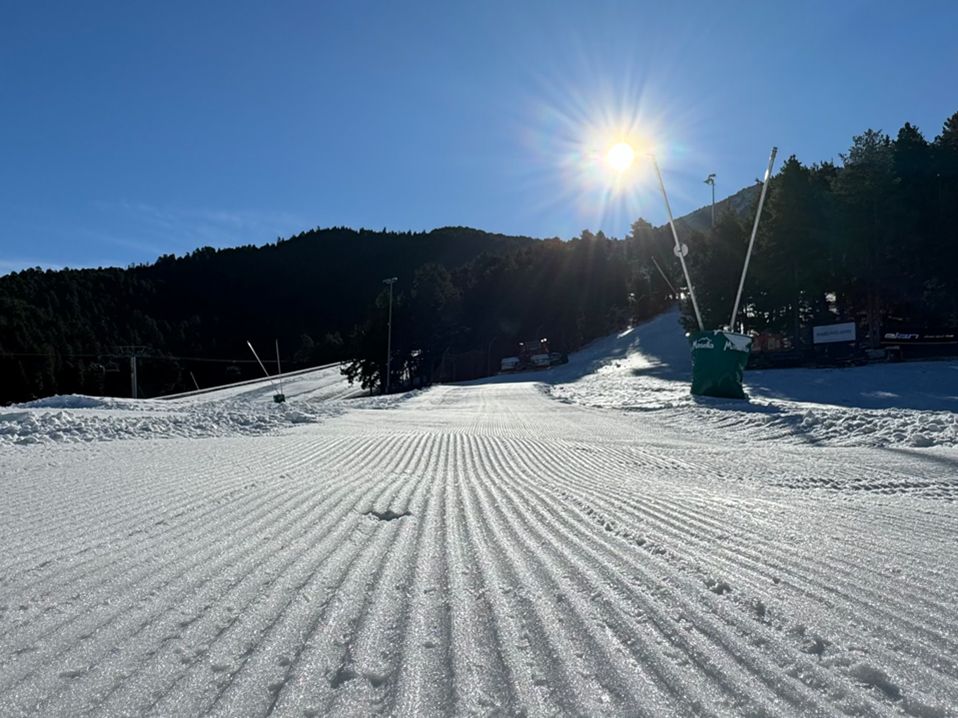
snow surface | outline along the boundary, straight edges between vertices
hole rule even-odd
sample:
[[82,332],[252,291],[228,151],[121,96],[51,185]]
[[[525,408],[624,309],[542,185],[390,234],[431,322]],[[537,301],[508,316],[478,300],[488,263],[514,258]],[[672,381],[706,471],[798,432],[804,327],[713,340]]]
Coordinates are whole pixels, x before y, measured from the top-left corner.
[[958,446],[958,360],[893,364],[873,364],[864,367],[746,371],[744,382],[750,402],[692,397],[688,389],[691,376],[690,354],[682,332],[678,328],[678,314],[673,310],[640,327],[600,341],[582,353],[585,361],[542,376],[559,399],[601,407],[638,411],[655,409],[656,419],[680,428],[692,421],[695,432],[706,432],[717,440],[749,442],[757,439],[848,446],[898,446],[905,447]]
[[282,388],[289,402],[275,405],[272,399],[279,387],[272,382],[242,383],[213,391],[205,390],[160,400],[137,400],[76,395],[55,396],[0,409],[0,445],[15,444],[78,442],[133,438],[192,438],[262,434],[297,424],[318,422],[343,413],[348,398],[355,404],[372,408],[391,406],[403,399],[399,396],[358,398],[359,392],[345,381],[338,366],[328,366],[316,370],[289,374]]
[[748,373],[751,402],[693,401],[687,394],[688,358],[674,314],[625,333],[599,342],[550,371],[432,389],[399,397],[356,399],[333,368],[287,379],[287,405],[273,405],[268,383],[158,402],[61,397],[0,410],[0,707],[2,716],[526,715],[653,716],[956,716],[958,707],[958,454],[955,439],[955,362]]

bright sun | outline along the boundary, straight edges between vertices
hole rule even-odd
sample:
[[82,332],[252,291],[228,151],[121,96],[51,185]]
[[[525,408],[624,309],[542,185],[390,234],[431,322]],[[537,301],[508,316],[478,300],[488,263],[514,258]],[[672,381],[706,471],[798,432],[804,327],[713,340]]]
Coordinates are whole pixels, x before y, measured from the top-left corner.
[[620,173],[626,171],[633,163],[635,156],[634,149],[628,143],[620,142],[610,147],[606,154],[606,163],[616,171]]

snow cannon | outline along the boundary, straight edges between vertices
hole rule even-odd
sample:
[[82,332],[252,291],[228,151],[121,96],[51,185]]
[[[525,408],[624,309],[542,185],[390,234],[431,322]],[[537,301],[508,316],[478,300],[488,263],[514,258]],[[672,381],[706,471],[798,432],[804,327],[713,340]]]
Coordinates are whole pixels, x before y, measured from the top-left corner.
[[749,336],[730,330],[735,326],[749,264],[778,148],[773,146],[767,165],[738,289],[728,325],[720,329],[706,331],[685,260],[689,249],[679,239],[661,172],[652,155],[652,160],[657,176],[674,242],[674,253],[680,262],[699,331],[688,335],[692,357],[692,382],[691,391],[692,395],[740,399],[747,399],[743,387],[743,376],[750,352],[752,340]]
[[692,380],[691,391],[692,395],[736,399],[747,399],[743,387],[743,374],[751,350],[752,338],[746,335],[726,330],[697,331],[689,335],[692,361]]

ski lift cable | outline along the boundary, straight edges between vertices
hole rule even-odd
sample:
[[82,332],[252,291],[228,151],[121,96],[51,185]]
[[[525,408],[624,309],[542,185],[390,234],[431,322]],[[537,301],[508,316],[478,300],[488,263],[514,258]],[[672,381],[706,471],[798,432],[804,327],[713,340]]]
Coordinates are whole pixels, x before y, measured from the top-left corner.
[[[0,358],[37,358],[58,357],[62,359],[74,359],[87,358],[96,359],[109,357],[113,358],[120,357],[126,358],[129,354],[122,354],[114,352],[83,352],[79,353],[35,352],[10,352],[0,351]],[[253,364],[258,363],[255,359],[225,358],[144,354],[143,354],[139,354],[137,358],[170,361],[184,361],[214,363],[241,364]]]

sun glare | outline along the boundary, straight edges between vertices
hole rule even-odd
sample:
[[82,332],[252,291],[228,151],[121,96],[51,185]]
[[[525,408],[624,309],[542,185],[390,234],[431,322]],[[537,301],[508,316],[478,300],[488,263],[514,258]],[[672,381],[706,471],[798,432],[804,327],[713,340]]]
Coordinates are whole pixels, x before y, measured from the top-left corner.
[[[646,216],[660,206],[652,163],[644,158],[654,151],[667,164],[681,149],[669,136],[684,129],[666,100],[656,101],[652,89],[645,87],[604,88],[601,77],[597,82],[584,83],[594,89],[586,93],[579,87],[558,83],[549,97],[538,108],[539,114],[524,128],[525,136],[534,150],[527,167],[542,199],[537,209],[551,215],[560,207],[560,216],[568,217],[573,232],[579,225],[602,228],[606,233],[625,234],[637,217]],[[664,131],[666,114],[670,117],[669,132]]]
[[615,171],[621,173],[626,171],[633,164],[635,157],[635,152],[630,144],[623,142],[619,142],[610,147],[606,154],[606,162]]

